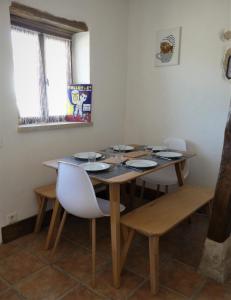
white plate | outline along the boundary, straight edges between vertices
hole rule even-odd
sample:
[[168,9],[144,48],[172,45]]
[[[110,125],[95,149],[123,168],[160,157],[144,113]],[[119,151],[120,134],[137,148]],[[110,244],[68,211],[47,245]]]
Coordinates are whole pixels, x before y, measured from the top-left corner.
[[179,158],[183,156],[183,155],[182,153],[174,152],[170,152],[165,151],[161,152],[157,152],[156,155],[157,156],[167,158],[171,158],[169,159],[174,158]]
[[88,160],[89,154],[94,153],[95,153],[96,157],[96,159],[98,159],[102,157],[102,154],[93,152],[80,152],[82,153],[77,153],[73,155],[75,158],[84,160]]
[[111,165],[106,163],[98,162],[87,162],[89,163],[84,163],[79,166],[85,169],[84,170],[91,172],[103,171],[109,169]]
[[151,168],[157,166],[157,163],[154,161],[149,160],[145,160],[139,159],[141,160],[135,159],[137,160],[130,160],[126,161],[126,163],[125,164],[130,167],[141,168]]
[[167,150],[167,147],[165,146],[153,146],[155,145],[151,146],[151,145],[147,147],[148,150],[157,151],[162,151]]
[[133,146],[125,145],[116,145],[112,147],[114,151],[130,151],[134,150],[134,147]]

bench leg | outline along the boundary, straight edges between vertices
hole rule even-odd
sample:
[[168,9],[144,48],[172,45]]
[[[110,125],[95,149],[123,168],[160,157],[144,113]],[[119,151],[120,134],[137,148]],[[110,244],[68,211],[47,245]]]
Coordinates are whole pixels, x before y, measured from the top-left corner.
[[212,199],[211,202],[210,200],[206,206],[206,210],[209,218],[210,220],[212,213]]
[[127,239],[123,246],[123,248],[121,252],[121,272],[122,270],[126,260],[129,249],[133,239],[134,238],[135,230],[131,229],[129,229],[129,231]]
[[48,199],[44,197],[42,197],[38,195],[37,194],[39,208],[38,210],[38,214],[36,219],[36,223],[35,227],[34,232],[37,233],[41,230],[42,223],[44,219],[47,203]]
[[150,279],[151,293],[155,295],[156,294],[158,293],[159,287],[159,237],[155,236],[151,236],[150,238],[149,236],[149,251],[150,269]]
[[165,185],[165,193],[168,194],[168,185]]
[[160,184],[157,184],[156,188],[157,196],[158,198],[160,195]]
[[128,238],[129,231],[128,227],[121,225],[121,235],[123,246],[125,244]]

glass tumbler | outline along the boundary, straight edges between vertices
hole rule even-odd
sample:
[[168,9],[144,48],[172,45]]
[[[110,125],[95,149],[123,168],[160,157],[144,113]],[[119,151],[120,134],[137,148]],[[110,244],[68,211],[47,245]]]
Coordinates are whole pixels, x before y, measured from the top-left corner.
[[88,161],[89,163],[96,162],[96,153],[94,152],[89,152],[88,155]]

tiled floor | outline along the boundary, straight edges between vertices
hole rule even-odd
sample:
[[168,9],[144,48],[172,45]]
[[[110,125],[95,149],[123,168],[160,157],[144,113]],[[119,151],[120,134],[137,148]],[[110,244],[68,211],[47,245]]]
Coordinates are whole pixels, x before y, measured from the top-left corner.
[[121,289],[112,288],[111,273],[109,226],[107,219],[99,220],[97,228],[98,235],[97,246],[97,272],[96,289],[91,288],[91,266],[89,240],[89,222],[73,218],[69,218],[65,228],[62,240],[55,255],[51,257],[50,251],[43,250],[46,234],[45,230],[38,234],[31,234],[0,247],[0,299],[8,300],[27,299],[42,299],[85,300],[116,299],[147,300],[151,299],[166,300],[190,299],[205,300],[226,300],[231,299],[231,282],[223,285],[214,282],[198,274],[196,270],[200,259],[203,243],[206,233],[208,221],[206,215],[194,215],[192,225],[185,222],[166,235],[161,241],[160,282],[161,286],[159,294],[155,297],[150,295],[148,277],[148,257],[147,240],[141,236],[137,236],[132,246],[121,281]]

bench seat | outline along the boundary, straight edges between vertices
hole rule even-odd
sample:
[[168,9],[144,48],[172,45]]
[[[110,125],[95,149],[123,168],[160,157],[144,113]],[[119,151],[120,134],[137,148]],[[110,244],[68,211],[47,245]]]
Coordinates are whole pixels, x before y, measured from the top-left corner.
[[121,224],[134,229],[147,236],[158,235],[156,236],[161,236],[188,217],[197,210],[209,202],[213,196],[214,189],[209,188],[205,188],[189,186],[185,185],[176,192],[168,194],[157,199],[143,206],[138,208],[127,214],[121,217]]
[[129,231],[121,253],[121,271],[124,264],[133,238],[136,231],[143,234],[149,238],[150,275],[151,291],[154,295],[158,292],[159,286],[159,272],[158,268],[159,262],[159,237],[166,233],[178,224],[187,218],[204,205],[209,204],[212,199],[214,194],[214,190],[210,188],[197,187],[185,185],[175,192],[163,196],[143,206],[136,209],[121,217],[121,221],[123,232]]

